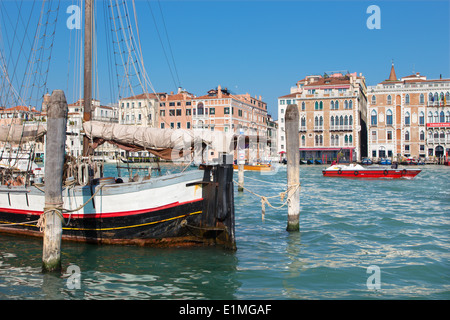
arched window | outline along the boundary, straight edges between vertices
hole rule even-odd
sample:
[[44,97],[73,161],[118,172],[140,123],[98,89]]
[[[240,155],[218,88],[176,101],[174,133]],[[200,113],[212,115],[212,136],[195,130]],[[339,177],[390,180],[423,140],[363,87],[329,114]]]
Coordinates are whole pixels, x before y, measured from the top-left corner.
[[323,118],[324,117],[320,116],[319,121],[319,126],[322,127],[323,125]]
[[445,139],[445,133],[443,129],[441,132],[440,130],[440,139],[441,143],[443,143]]
[[330,106],[331,110],[334,110],[334,101],[331,101]]
[[371,125],[377,125],[377,112],[374,110],[372,110],[371,115]]
[[428,142],[433,142],[431,141],[433,138],[433,134],[431,130],[429,131],[428,132],[428,140],[431,140]]
[[344,102],[344,109],[348,109],[348,102],[346,99]]
[[406,94],[405,99],[405,104],[410,104],[410,98],[409,94]]
[[438,139],[439,137],[439,133],[437,130],[436,132],[435,130],[434,135],[435,143]]
[[392,104],[392,99],[391,95],[388,95],[387,98],[387,104],[390,104],[388,105]]
[[422,94],[424,93],[420,94],[419,102],[420,104],[424,104],[424,94]]
[[405,114],[405,125],[410,125],[410,114],[411,113],[407,112]]
[[450,92],[446,92],[445,98],[447,103],[450,103]]
[[410,137],[410,135],[408,129],[405,133],[405,141],[409,141]]
[[348,116],[346,115],[344,119],[344,125],[347,126],[348,126]]
[[386,115],[386,124],[388,125],[392,125],[393,123],[393,114],[392,110],[388,109],[390,110],[387,110]]
[[439,96],[437,92],[435,92],[434,97],[434,101],[438,101]]
[[425,122],[424,117],[424,113],[422,110],[419,115],[419,125],[424,125],[424,120]]
[[425,137],[425,134],[423,130],[420,131],[419,139],[420,141],[424,141]]
[[307,118],[303,117],[301,119],[301,126],[304,127],[306,126],[306,119]]
[[351,99],[349,102],[349,109],[352,109],[353,107],[353,103]]
[[433,101],[433,94],[430,92],[428,97],[428,101],[431,102]]
[[444,101],[444,94],[442,91],[440,94],[440,101]]
[[335,116],[335,125],[338,126],[339,126],[339,117],[337,116]]
[[444,122],[450,123],[450,111],[447,111],[446,116],[446,121]]
[[344,120],[342,114],[340,117],[340,126],[343,126],[343,122]]
[[334,118],[332,115],[330,121],[331,127],[334,127]]
[[316,100],[315,105],[315,110],[318,110],[318,103]]
[[428,123],[432,123],[433,121],[433,115],[431,111],[429,111],[428,116]]
[[319,109],[322,110],[323,110],[323,103],[321,100],[319,104]]
[[302,142],[302,146],[305,146],[306,144],[306,139],[305,135],[302,135],[302,139],[301,137]]
[[344,137],[344,145],[348,145],[348,136],[347,133]]
[[371,99],[372,104],[376,104],[376,97],[374,94]]
[[335,135],[335,146],[339,146],[339,136],[337,135]]
[[315,137],[315,144],[316,146],[319,145],[319,138],[317,134]]
[[351,114],[349,117],[349,125],[352,126],[353,124],[353,118]]
[[335,108],[336,110],[339,109],[339,102],[337,99],[335,102]]
[[334,135],[331,135],[331,146],[334,146]]
[[322,145],[323,145],[323,137],[321,134],[319,137],[319,144]]
[[445,116],[444,111],[441,111],[440,113],[439,122],[444,123],[445,121]]
[[306,110],[305,109],[305,102],[302,102],[302,111]]
[[349,138],[349,143],[351,146],[352,142],[352,136],[350,133]]
[[434,114],[434,122],[437,123],[439,122],[439,118],[437,110]]

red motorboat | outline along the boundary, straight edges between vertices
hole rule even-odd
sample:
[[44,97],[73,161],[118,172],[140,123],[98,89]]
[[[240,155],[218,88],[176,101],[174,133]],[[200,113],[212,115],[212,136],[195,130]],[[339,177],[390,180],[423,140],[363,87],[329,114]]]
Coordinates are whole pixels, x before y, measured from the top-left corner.
[[342,165],[334,165],[330,167],[323,171],[323,176],[328,177],[335,177],[358,178],[384,178],[397,179],[397,178],[412,179],[422,171],[419,169],[392,168],[380,167],[372,167],[367,168],[360,165],[354,165],[352,164],[348,166]]

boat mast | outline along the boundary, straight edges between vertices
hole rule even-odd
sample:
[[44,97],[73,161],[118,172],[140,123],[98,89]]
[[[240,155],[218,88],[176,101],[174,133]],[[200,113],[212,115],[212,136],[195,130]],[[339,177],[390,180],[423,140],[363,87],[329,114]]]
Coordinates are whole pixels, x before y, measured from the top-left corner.
[[[84,112],[83,117],[84,123],[91,120],[92,89],[92,0],[85,0],[85,20],[84,51]],[[83,142],[83,156],[87,156],[91,153],[89,146],[89,139],[84,135]]]

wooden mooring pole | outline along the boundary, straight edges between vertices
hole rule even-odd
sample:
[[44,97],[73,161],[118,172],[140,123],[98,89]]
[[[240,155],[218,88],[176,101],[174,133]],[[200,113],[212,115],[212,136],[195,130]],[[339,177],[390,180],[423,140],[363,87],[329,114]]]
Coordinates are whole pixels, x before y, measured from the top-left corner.
[[47,113],[47,122],[45,173],[45,204],[43,216],[44,219],[43,260],[42,272],[55,272],[61,270],[61,249],[62,227],[62,207],[63,203],[62,196],[62,183],[65,148],[67,117],[68,108],[65,96],[63,90],[56,90],[52,93]]
[[238,171],[238,191],[243,193],[244,189],[244,175],[245,155],[245,137],[244,132],[241,128],[240,134],[238,137],[238,155],[237,159]]
[[287,107],[285,115],[286,150],[287,162],[287,174],[288,194],[287,192],[288,218],[287,231],[299,231],[300,198],[300,175],[299,132],[299,115],[298,106],[290,104]]

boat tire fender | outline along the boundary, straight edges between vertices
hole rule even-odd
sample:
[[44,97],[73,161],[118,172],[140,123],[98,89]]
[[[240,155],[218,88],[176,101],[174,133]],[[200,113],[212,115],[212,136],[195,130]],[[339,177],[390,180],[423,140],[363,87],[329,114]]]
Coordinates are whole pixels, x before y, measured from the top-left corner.
[[340,169],[338,169],[337,174],[340,175],[342,174],[342,170]]
[[359,173],[359,171],[354,171],[354,175],[357,176]]
[[407,170],[405,169],[402,170],[402,175],[406,175],[407,174]]
[[384,175],[387,176],[388,175],[388,171],[386,168],[384,171]]

